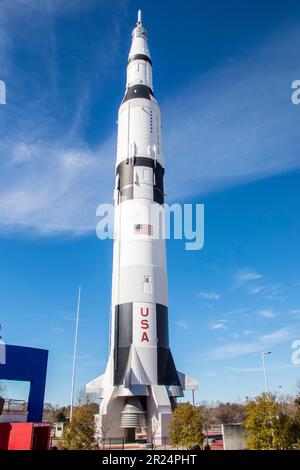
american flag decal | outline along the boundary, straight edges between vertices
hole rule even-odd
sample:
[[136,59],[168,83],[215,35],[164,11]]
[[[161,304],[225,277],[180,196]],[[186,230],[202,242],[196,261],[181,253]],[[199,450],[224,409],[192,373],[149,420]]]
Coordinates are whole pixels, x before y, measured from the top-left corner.
[[134,233],[137,234],[148,235],[152,235],[152,225],[146,224],[138,224],[134,225]]

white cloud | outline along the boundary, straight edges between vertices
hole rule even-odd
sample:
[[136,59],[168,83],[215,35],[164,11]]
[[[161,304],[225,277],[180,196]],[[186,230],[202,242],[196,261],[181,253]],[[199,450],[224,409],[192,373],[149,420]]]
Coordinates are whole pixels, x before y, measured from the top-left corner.
[[240,283],[245,283],[257,280],[263,278],[263,276],[255,271],[242,271],[237,274],[237,281]]
[[[232,290],[234,290],[242,287],[246,287],[249,294],[249,289],[252,289],[251,282],[256,281],[263,279],[263,275],[257,272],[256,270],[252,269],[246,269],[246,268],[238,271],[235,276],[235,281],[233,287],[232,285]],[[256,288],[257,290],[257,286],[253,286]]]
[[264,286],[253,286],[255,287],[250,287],[248,290],[248,294],[251,295],[255,295],[260,293],[263,292],[266,287]]
[[296,330],[294,326],[288,326],[272,332],[268,334],[261,335],[257,339],[250,342],[229,342],[224,345],[215,348],[210,351],[209,356],[210,358],[215,360],[226,359],[253,353],[265,350],[277,345],[291,340],[297,336]]
[[[95,230],[97,221],[95,214],[98,203],[112,201],[113,189],[116,134],[103,138],[101,142],[91,148],[82,137],[82,118],[88,105],[89,97],[82,89],[82,81],[72,80],[72,87],[81,86],[78,100],[66,107],[64,99],[64,89],[57,90],[55,46],[56,37],[53,28],[54,17],[76,9],[87,8],[94,2],[51,0],[47,2],[16,0],[12,8],[12,2],[4,0],[0,5],[0,25],[7,38],[5,47],[0,48],[0,70],[6,72],[8,85],[8,99],[0,116],[0,231],[19,231],[24,230],[44,235],[66,232],[73,235],[78,235]],[[42,27],[42,34],[39,60],[42,72],[49,75],[49,86],[35,86],[35,80],[39,85],[39,80],[33,73],[29,76],[17,68],[11,56],[10,39],[30,41],[30,28],[36,28],[37,35]],[[17,27],[25,11],[31,18],[26,27],[27,35],[23,39],[24,31]],[[97,67],[101,58],[106,61],[107,49],[104,43],[97,48]],[[85,83],[85,89],[89,90],[89,83]],[[101,71],[107,68],[102,66]]]
[[219,300],[221,296],[220,294],[212,292],[200,292],[199,295],[200,298],[207,300]]
[[282,294],[282,288],[283,288],[282,284],[276,284],[276,285],[266,288],[263,293],[264,294],[264,298],[268,300],[281,300],[283,299]]
[[243,307],[245,308],[239,308],[232,310],[228,310],[230,311],[223,312],[223,314],[225,318],[229,317],[233,317],[237,316],[240,317],[246,315],[251,311],[249,310],[251,309]]
[[[94,2],[52,0],[45,3],[32,0],[2,0],[0,7],[0,68],[11,78],[8,90],[8,103],[5,107],[5,118],[0,118],[1,135],[0,219],[0,230],[29,230],[43,234],[67,232],[82,234],[95,228],[95,210],[99,202],[112,200],[116,136],[115,130],[95,146],[91,147],[80,132],[89,106],[89,94],[82,95],[82,84],[73,108],[68,110],[74,119],[65,118],[64,105],[60,103],[60,89],[57,80],[57,48],[52,16],[63,14],[74,8],[87,8]],[[300,70],[300,65],[295,62],[300,31],[291,31],[271,38],[249,55],[217,65],[213,70],[199,76],[167,101],[161,103],[164,122],[163,133],[167,172],[166,184],[170,201],[266,177],[299,167],[300,142],[295,124],[298,108],[291,105],[289,97],[290,82]],[[35,27],[37,21],[42,21],[45,55],[51,80],[37,97],[29,87],[34,81],[21,70],[16,69],[10,54],[15,33],[22,34],[23,29],[12,30],[12,26],[16,27],[15,18],[21,18],[25,10],[29,16],[31,24]],[[99,66],[107,61],[107,45],[104,40],[99,46],[94,64],[101,73],[113,67]],[[241,279],[243,283],[261,279],[261,274],[250,272]],[[120,20],[112,36],[120,43]],[[11,93],[19,92],[12,102]],[[215,76],[221,85],[216,87]],[[112,50],[119,50],[116,43]],[[101,87],[99,94],[105,92]]]
[[[39,233],[46,234],[67,231],[79,234],[95,229],[97,221],[95,214],[97,205],[101,202],[107,202],[107,198],[113,185],[113,163],[110,157],[113,153],[113,146],[111,142],[106,142],[96,150],[92,152],[84,148],[62,148],[59,144],[36,148],[34,154],[26,153],[26,164],[22,161],[14,159],[14,165],[8,165],[5,171],[7,178],[0,191],[0,224],[3,230],[13,228],[17,230],[26,227],[30,227]],[[111,171],[111,180],[107,178],[100,184],[102,174],[107,172],[109,167]],[[30,161],[35,158],[35,153],[41,156],[39,162],[32,165]],[[15,173],[14,179],[10,177],[11,172]]]
[[175,323],[178,327],[183,329],[187,331],[189,330],[189,326],[187,322],[183,321],[179,321]]
[[210,378],[215,377],[218,375],[214,372],[206,372],[208,373],[201,374],[200,377],[205,378]]
[[65,333],[65,329],[61,327],[55,327],[53,330],[54,333],[59,334]]
[[235,339],[240,339],[238,338],[250,336],[255,333],[254,332],[253,330],[243,330],[240,332],[234,332],[232,333],[232,337]]
[[[258,286],[249,286],[246,292],[250,295],[254,295],[261,294],[265,299],[270,300],[278,300],[283,298],[282,295],[282,291],[283,287],[282,284],[275,284],[277,285],[269,286],[264,285]],[[252,279],[250,280],[254,280],[256,279]]]
[[232,337],[235,339],[239,339],[240,338],[240,334],[238,333],[232,333]]
[[257,312],[258,316],[266,318],[272,319],[276,317],[276,315],[273,310],[262,310]]
[[213,330],[224,330],[228,329],[227,325],[228,321],[224,320],[219,320],[221,321],[212,322],[210,325],[210,329]]
[[[226,367],[226,369],[234,372],[243,373],[252,373],[262,372],[264,368],[260,367],[246,367],[242,368],[236,367]],[[268,370],[275,372],[285,371],[285,370],[293,368],[300,367],[299,366],[291,364],[269,364],[268,366]]]
[[[166,121],[164,138],[166,155],[178,155],[178,159],[172,157],[172,164],[169,170],[170,196],[176,198],[180,194],[188,196],[218,189],[266,177],[299,167],[300,141],[294,124],[299,115],[297,107],[292,105],[290,99],[290,84],[294,77],[300,74],[300,64],[295,65],[294,58],[297,54],[297,45],[300,41],[300,33],[298,27],[293,31],[290,27],[288,33],[273,35],[260,47],[242,59],[232,59],[197,78],[184,91],[182,87],[178,98],[170,97],[167,105],[163,107],[163,116]],[[216,88],[216,75],[220,86]],[[182,157],[185,163],[182,168]]]

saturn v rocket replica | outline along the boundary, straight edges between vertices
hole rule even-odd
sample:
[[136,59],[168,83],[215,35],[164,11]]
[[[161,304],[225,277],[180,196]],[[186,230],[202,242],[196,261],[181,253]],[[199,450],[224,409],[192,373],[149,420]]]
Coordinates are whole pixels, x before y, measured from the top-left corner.
[[164,195],[164,165],[161,141],[161,118],[158,103],[154,95],[152,79],[152,63],[147,41],[147,33],[142,24],[140,10],[137,23],[132,33],[132,43],[128,59],[126,91],[118,113],[118,134],[115,194],[115,215],[110,349],[106,372],[85,386],[87,391],[99,393],[102,399],[98,419],[99,433],[106,437],[125,438],[129,441],[134,440],[138,432],[147,433],[149,439],[153,435],[158,443],[164,441],[168,434],[168,425],[177,397],[183,396],[183,389],[197,389],[197,382],[176,370],[169,344],[168,325],[168,295],[165,240],[157,226],[162,219],[153,220],[153,208],[163,213]]

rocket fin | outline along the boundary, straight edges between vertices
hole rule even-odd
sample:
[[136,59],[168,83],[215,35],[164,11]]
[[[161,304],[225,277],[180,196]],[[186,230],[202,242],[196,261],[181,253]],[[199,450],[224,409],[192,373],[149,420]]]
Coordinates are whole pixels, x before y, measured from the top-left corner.
[[171,410],[170,400],[167,391],[166,387],[162,385],[151,385],[151,394],[154,400],[156,407],[158,413],[169,413]]
[[145,385],[149,385],[151,382],[148,377],[141,362],[138,354],[135,347],[132,348],[131,363],[131,384]]
[[132,356],[132,352],[133,346],[131,345],[129,353],[128,358],[127,364],[124,376],[124,387],[130,389],[131,381],[131,368]]
[[183,390],[198,390],[199,386],[199,384],[197,380],[181,372],[177,371],[178,376],[180,381],[181,386]]
[[105,374],[102,374],[102,375],[94,379],[85,386],[85,389],[86,393],[99,393],[100,389],[102,388]]
[[179,386],[181,385],[176,369],[172,354],[170,348],[158,348],[158,365],[157,363],[158,371],[158,385],[175,385]]
[[124,387],[130,389],[131,389],[133,385],[149,385],[151,382],[148,377],[145,371],[141,361],[135,347],[131,345],[125,372],[124,377]]

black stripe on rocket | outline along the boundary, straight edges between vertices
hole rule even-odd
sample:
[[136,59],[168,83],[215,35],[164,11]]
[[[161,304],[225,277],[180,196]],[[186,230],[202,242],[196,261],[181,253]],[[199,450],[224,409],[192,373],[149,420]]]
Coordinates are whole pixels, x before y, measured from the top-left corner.
[[178,376],[173,358],[169,345],[168,311],[168,308],[165,306],[160,304],[156,304],[156,320],[157,342],[157,385],[166,385],[168,386],[173,385],[180,386],[180,382]]
[[134,166],[143,166],[153,168],[154,179],[153,188],[153,201],[159,204],[164,204],[164,186],[163,182],[164,172],[164,168],[157,161],[150,158],[144,157],[132,157],[134,158],[124,160],[117,166],[116,173],[119,177],[118,188],[120,197],[118,202],[122,202],[128,200],[134,199]]
[[128,65],[132,62],[136,60],[143,60],[150,63],[151,67],[152,65],[152,60],[147,55],[143,54],[136,54],[128,59]]
[[137,84],[128,88],[125,95],[124,99],[123,99],[122,103],[124,103],[129,100],[136,98],[141,98],[151,100],[151,97],[155,98],[154,94],[151,88],[143,84]]
[[130,348],[132,341],[132,329],[133,307],[133,303],[126,303],[119,305],[115,306],[115,321],[114,364],[114,385],[119,385],[123,383],[129,356]]
[[[127,374],[128,360],[133,337],[133,303],[126,303],[115,306],[115,333],[114,362],[114,385],[123,385]],[[162,385],[169,386],[173,385],[180,386],[180,383],[174,362],[172,354],[169,347],[168,322],[168,308],[160,304],[156,304],[156,320],[157,342],[157,384]]]

